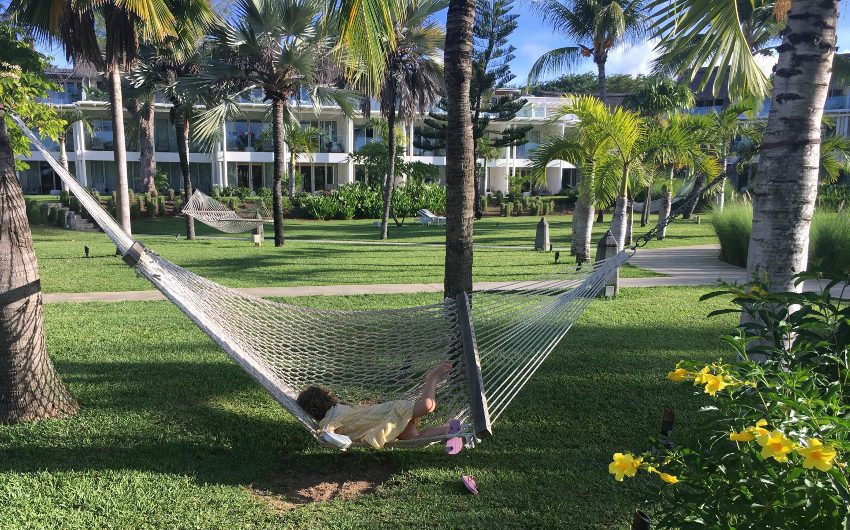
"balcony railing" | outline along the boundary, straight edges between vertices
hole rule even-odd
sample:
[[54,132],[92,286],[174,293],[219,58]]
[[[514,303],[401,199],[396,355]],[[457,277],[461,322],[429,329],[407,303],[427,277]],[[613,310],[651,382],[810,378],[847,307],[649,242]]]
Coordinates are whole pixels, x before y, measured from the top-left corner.
[[825,110],[829,110],[846,109],[850,108],[850,104],[848,104],[848,97],[850,96],[844,95],[836,96],[827,97],[824,106]]

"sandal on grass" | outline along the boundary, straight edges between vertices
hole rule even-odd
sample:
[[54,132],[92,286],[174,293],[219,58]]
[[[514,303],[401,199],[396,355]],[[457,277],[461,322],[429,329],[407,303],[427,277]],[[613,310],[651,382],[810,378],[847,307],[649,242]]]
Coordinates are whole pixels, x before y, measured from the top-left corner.
[[464,486],[468,491],[474,495],[478,495],[477,483],[476,478],[472,475],[462,475],[462,482]]

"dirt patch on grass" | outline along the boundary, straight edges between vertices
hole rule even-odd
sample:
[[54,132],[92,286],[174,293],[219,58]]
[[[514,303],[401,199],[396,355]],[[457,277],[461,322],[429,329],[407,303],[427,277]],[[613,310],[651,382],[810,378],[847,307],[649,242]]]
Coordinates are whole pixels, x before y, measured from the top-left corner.
[[396,470],[394,465],[388,459],[373,459],[359,462],[341,459],[323,468],[310,471],[293,471],[281,473],[265,483],[253,485],[247,488],[250,493],[258,497],[278,511],[284,511],[315,502],[324,502],[336,499],[351,499],[374,492],[377,487],[389,480]]

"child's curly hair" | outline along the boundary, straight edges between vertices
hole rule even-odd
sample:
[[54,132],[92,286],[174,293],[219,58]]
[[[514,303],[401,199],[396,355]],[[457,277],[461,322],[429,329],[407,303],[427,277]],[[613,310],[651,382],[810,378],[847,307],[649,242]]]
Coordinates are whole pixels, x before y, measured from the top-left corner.
[[322,420],[330,409],[339,403],[338,399],[334,396],[330,390],[316,386],[310,386],[301,391],[297,398],[297,404],[309,414],[318,421]]

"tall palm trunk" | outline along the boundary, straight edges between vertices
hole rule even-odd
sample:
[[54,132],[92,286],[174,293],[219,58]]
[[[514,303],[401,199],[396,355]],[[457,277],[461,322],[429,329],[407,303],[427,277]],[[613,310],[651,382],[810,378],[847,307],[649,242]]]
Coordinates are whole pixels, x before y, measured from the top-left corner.
[[700,190],[705,186],[707,179],[706,175],[704,173],[700,172],[694,181],[693,187],[688,197],[689,205],[682,216],[683,219],[690,219],[694,213],[698,205],[700,199],[699,194]]
[[806,269],[810,226],[817,194],[822,114],[829,84],[836,41],[836,28],[838,20],[838,0],[795,0],[792,4],[774,72],[773,95],[761,152],[754,194],[754,216],[748,256],[748,273],[768,276],[772,292],[798,290],[792,276]]
[[395,176],[396,150],[395,124],[396,120],[395,95],[396,95],[395,85],[395,81],[391,80],[387,88],[389,92],[389,99],[393,104],[387,114],[387,123],[389,132],[387,145],[388,153],[388,166],[386,178],[384,183],[383,198],[383,208],[380,226],[380,238],[385,241],[388,237],[388,225],[391,208],[392,192]]
[[599,91],[599,98],[603,104],[607,104],[607,89],[606,68],[605,61],[598,61],[597,64],[598,73]]
[[624,167],[620,192],[615,204],[615,208],[610,229],[617,242],[618,250],[622,250],[625,245],[627,237],[628,209],[629,202],[628,197],[628,187],[629,169]]
[[472,74],[473,30],[476,6],[476,0],[451,0],[448,8],[444,56],[447,105],[446,183],[447,187],[446,208],[447,212],[444,295],[451,298],[462,292],[471,292],[472,286],[474,198],[475,194],[474,185],[473,136],[469,97],[470,83]]
[[289,165],[288,186],[288,194],[291,198],[295,195],[296,177],[295,178],[296,166],[296,155],[294,151],[290,149]]
[[43,306],[37,262],[33,247],[31,234],[26,215],[22,191],[15,172],[14,159],[4,115],[0,111],[0,422],[5,424],[49,418],[58,418],[75,413],[80,407],[57,373],[47,353],[44,334]]
[[[69,166],[67,154],[65,129],[58,138],[60,154],[60,163],[65,170],[69,172]],[[67,187],[64,182],[60,180],[61,189],[64,191],[68,188]]]
[[116,172],[116,213],[117,219],[127,233],[131,234],[131,226],[129,208],[129,201],[125,135],[123,117],[123,106],[120,71],[120,67],[116,60],[108,65],[107,70],[109,81],[109,92],[111,104],[111,114],[113,129],[113,149]]
[[727,156],[724,151],[722,163],[723,177],[718,185],[718,190],[717,203],[719,211],[722,212],[725,206],[725,188],[727,181],[727,173],[728,167]]
[[273,194],[273,199],[272,203],[275,240],[275,247],[284,246],[283,225],[282,196],[282,181],[285,171],[285,145],[283,136],[284,134],[285,102],[277,98],[273,100],[273,141],[274,145],[273,184],[272,188]]
[[[140,116],[139,131],[140,177],[142,184],[142,192],[154,194],[156,192],[155,179],[156,164],[155,163],[155,110],[154,101],[150,100],[142,105]],[[181,138],[178,134],[178,142]]]
[[645,227],[649,222],[651,212],[650,212],[652,204],[652,191],[653,183],[651,179],[647,186],[646,192],[646,196],[644,201],[643,210],[641,214],[641,221],[640,226]]
[[[189,141],[190,123],[184,112],[180,109],[175,107],[174,117],[175,129],[178,145],[178,153],[183,183],[183,187],[184,195],[187,202],[193,194],[193,188],[190,174],[189,155]],[[194,219],[187,215],[186,218],[186,240],[195,240],[195,234]]]
[[[672,186],[674,175],[674,169],[671,165],[669,176],[669,185],[663,185],[660,203],[658,219],[660,223],[668,217],[672,209]],[[663,240],[666,236],[667,226],[665,223],[657,233],[657,240]]]

